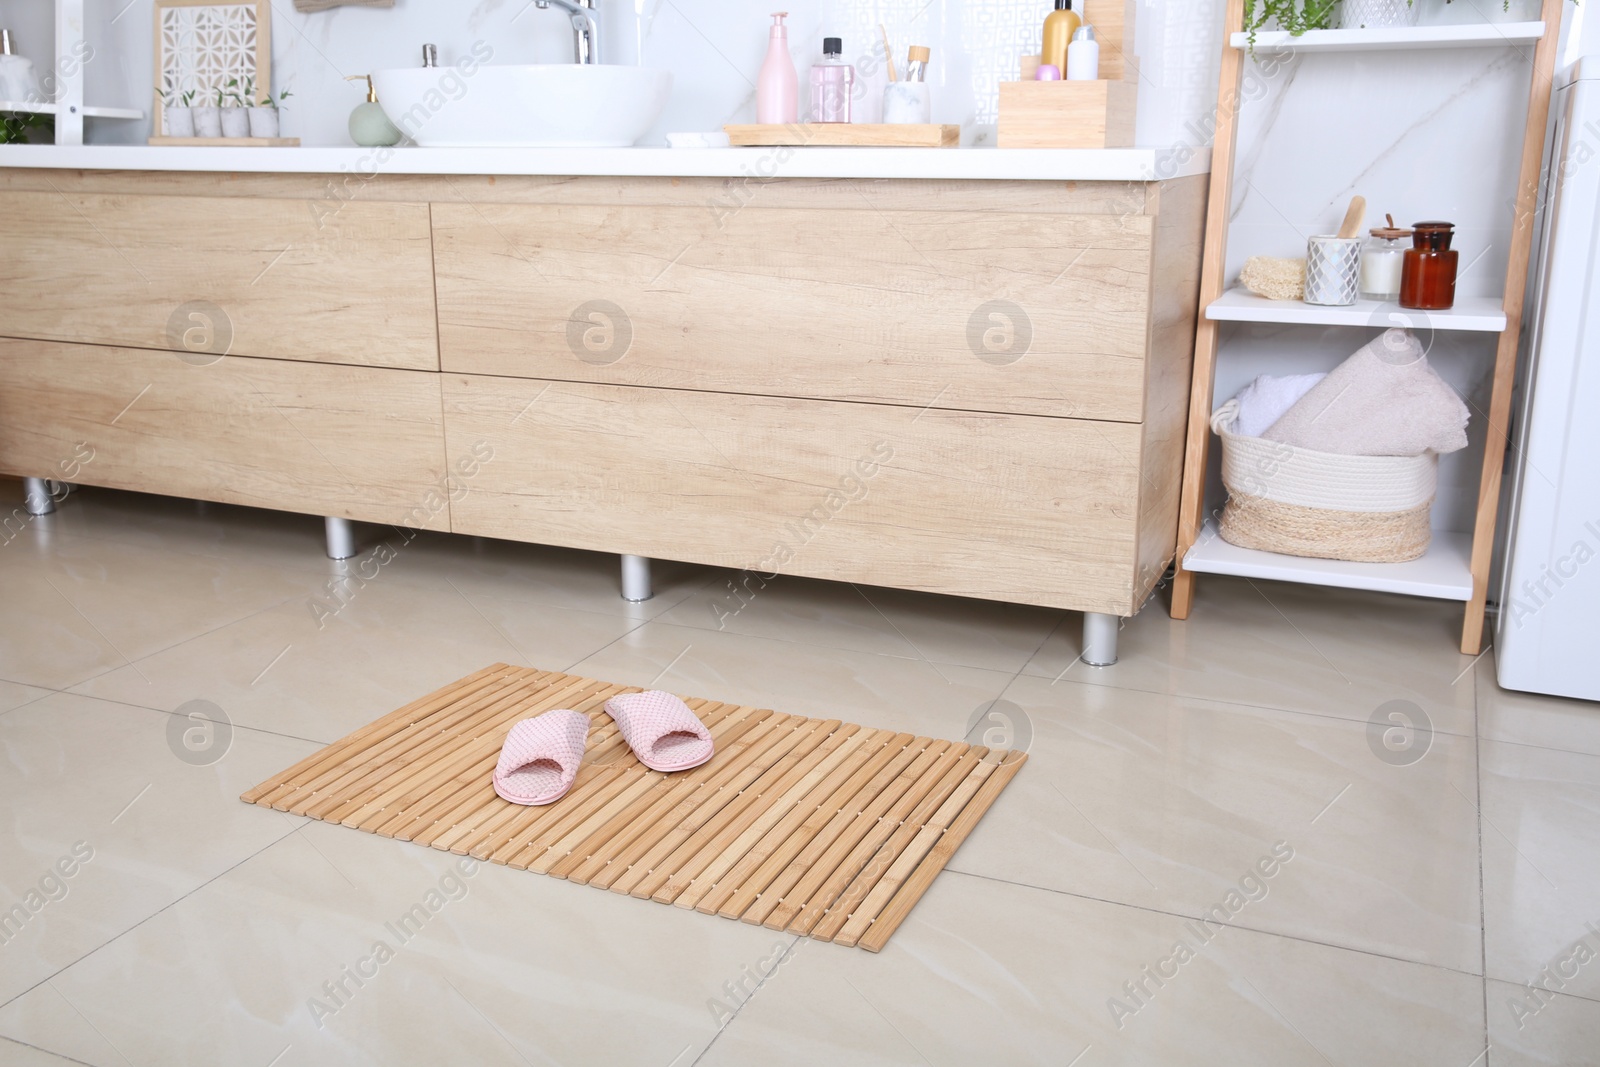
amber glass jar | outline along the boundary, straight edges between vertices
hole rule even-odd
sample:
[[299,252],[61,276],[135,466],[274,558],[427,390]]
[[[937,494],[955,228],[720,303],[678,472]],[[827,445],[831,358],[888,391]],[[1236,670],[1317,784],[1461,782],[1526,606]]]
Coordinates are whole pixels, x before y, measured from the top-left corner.
[[1453,224],[1446,222],[1418,222],[1413,229],[1413,247],[1405,251],[1399,299],[1400,306],[1413,309],[1440,310],[1452,308],[1454,301],[1459,253],[1450,247],[1453,236]]

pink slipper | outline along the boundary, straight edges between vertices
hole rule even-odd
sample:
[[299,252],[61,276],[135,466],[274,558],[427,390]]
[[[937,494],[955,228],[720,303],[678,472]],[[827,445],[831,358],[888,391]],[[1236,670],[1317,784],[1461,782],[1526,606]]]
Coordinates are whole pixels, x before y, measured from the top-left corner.
[[584,753],[590,720],[587,715],[573,710],[557,709],[517,723],[509,731],[493,775],[493,786],[498,795],[511,802],[524,805],[544,805],[554,802],[570,790]]
[[605,711],[616,721],[625,740],[642,763],[649,768],[665,772],[684,770],[703,764],[713,756],[713,743],[709,732],[686,704],[676,696],[661,690],[614,696],[605,703]]

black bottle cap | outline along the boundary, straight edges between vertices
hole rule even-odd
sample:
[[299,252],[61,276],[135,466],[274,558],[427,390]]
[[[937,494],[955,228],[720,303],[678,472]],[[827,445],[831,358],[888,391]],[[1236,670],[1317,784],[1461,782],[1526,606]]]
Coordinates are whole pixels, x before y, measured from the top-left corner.
[[825,37],[823,43],[823,51],[825,55],[837,55],[842,54],[842,39],[837,37]]
[[1072,0],[1054,0],[1054,6],[1056,10],[1072,10]]

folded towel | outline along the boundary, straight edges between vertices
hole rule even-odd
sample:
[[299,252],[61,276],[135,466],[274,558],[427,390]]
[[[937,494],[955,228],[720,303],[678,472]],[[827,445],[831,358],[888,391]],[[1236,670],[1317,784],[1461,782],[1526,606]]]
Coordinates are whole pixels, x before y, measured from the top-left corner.
[[1312,450],[1343,455],[1402,456],[1452,452],[1466,447],[1469,410],[1454,390],[1428,365],[1422,345],[1406,330],[1390,329],[1339,365],[1260,436],[1266,439]]
[[1236,397],[1239,403],[1234,432],[1242,436],[1257,437],[1274,424],[1314,386],[1326,377],[1325,372],[1277,377],[1262,375],[1250,382]]

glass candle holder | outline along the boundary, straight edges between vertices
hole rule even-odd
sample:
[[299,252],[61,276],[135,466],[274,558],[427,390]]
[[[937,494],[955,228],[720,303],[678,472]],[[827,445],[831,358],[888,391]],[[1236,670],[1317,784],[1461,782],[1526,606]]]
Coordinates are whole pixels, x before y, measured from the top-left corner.
[[1345,306],[1353,304],[1357,299],[1362,238],[1341,238],[1330,234],[1309,237],[1304,299],[1306,303],[1329,306]]
[[1359,291],[1363,297],[1385,301],[1396,301],[1400,293],[1404,259],[1407,248],[1405,241],[1412,236],[1412,230],[1394,227],[1392,216],[1388,216],[1389,226],[1372,229],[1369,240],[1362,253]]

